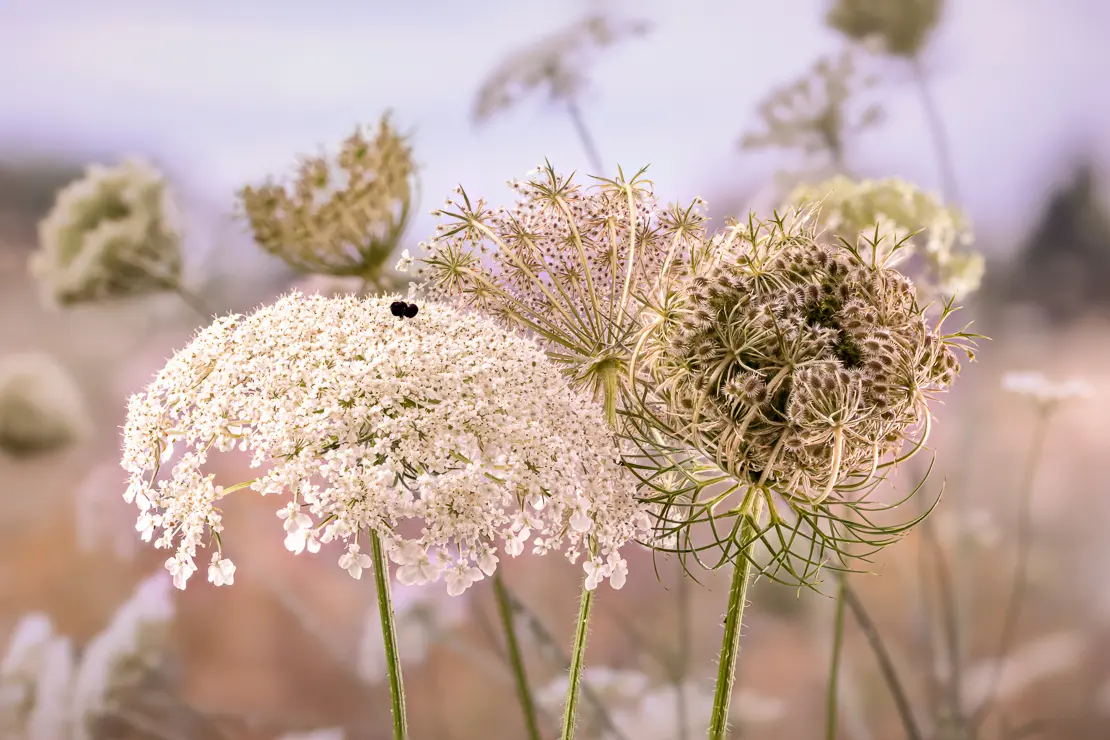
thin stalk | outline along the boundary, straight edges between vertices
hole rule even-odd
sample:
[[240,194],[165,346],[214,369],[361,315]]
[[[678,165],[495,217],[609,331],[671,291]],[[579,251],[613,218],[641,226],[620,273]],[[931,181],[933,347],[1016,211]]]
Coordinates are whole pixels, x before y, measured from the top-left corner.
[[971,727],[977,729],[990,711],[994,694],[1001,677],[1003,662],[1014,641],[1028,582],[1028,570],[1032,541],[1032,497],[1034,490],[1036,471],[1043,453],[1051,407],[1047,407],[1041,410],[1041,415],[1034,433],[1030,451],[1026,459],[1018,505],[1017,554],[1011,584],[1011,590],[1003,616],[1003,621],[991,679],[981,704],[972,715]]
[[838,728],[839,676],[844,634],[845,594],[847,574],[842,572],[837,572],[838,587],[835,608],[833,640],[826,698],[826,719],[825,740],[836,740]]
[[677,597],[679,642],[673,675],[673,682],[676,693],[676,707],[680,732],[679,740],[688,740],[689,714],[684,686],[688,672],[691,651],[690,598],[690,590],[685,568],[680,562],[678,572]]
[[960,203],[960,198],[948,133],[942,117],[928,81],[928,76],[920,57],[914,56],[911,62],[914,79],[919,92],[934,146],[937,161],[940,171],[942,188],[947,203]]
[[754,496],[754,511],[744,512],[739,527],[739,539],[743,544],[736,556],[727,609],[719,661],[714,701],[708,736],[710,740],[723,740],[727,737],[729,712],[735,680],[743,615],[751,571],[751,553],[756,540],[757,522],[762,500],[762,496]]
[[864,634],[876,658],[885,683],[893,698],[908,740],[923,740],[923,736],[915,718],[909,699],[896,670],[892,659],[885,647],[877,628],[861,601],[846,580],[843,583],[844,600]]
[[580,607],[571,658],[562,732],[561,736],[562,740],[570,740],[574,737],[580,685],[584,664],[584,657],[588,633],[588,627],[594,592],[584,587],[580,599]]
[[592,136],[584,121],[580,110],[573,99],[568,99],[567,104],[568,115],[571,119],[578,137],[585,150],[591,166],[599,174],[603,171],[603,167],[601,158]]
[[395,628],[395,619],[391,601],[389,571],[380,538],[376,532],[371,532],[372,557],[385,652],[390,684],[392,721],[394,740],[407,740],[408,734],[404,692],[400,661]]
[[182,286],[176,285],[173,290],[185,306],[203,320],[208,321],[212,316],[211,312],[207,311],[199,297]]
[[514,612],[511,600],[501,576],[500,569],[493,575],[493,588],[497,603],[500,618],[505,637],[508,659],[514,676],[518,698],[523,713],[529,740],[540,740],[541,736],[536,711],[514,625]]

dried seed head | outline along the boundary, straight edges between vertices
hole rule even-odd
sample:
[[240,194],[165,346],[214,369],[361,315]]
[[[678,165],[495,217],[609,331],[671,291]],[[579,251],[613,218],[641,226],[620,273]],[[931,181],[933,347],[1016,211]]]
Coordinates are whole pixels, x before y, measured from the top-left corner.
[[[919,300],[923,303],[955,296],[965,297],[979,287],[984,267],[983,256],[969,248],[973,237],[963,215],[955,209],[944,206],[940,199],[908,182],[895,178],[855,181],[841,175],[815,185],[801,185],[788,196],[784,209],[814,208],[821,241],[837,244],[842,239],[858,249],[864,256],[912,275]],[[910,283],[905,281],[903,289],[910,290]]]
[[5,357],[0,362],[0,450],[19,456],[49,451],[69,444],[84,436],[90,425],[87,409],[82,394],[69,374],[49,356],[36,352]]
[[270,181],[262,185],[243,187],[238,196],[256,242],[268,252],[279,257],[296,270],[306,273],[360,277],[379,289],[387,281],[386,264],[408,224],[414,192],[415,166],[407,141],[394,130],[387,115],[381,118],[376,132],[359,126],[335,154],[302,158],[294,178],[284,185]]
[[739,142],[743,149],[781,148],[798,150],[807,155],[826,153],[834,163],[843,160],[846,138],[872,126],[879,121],[881,113],[877,106],[872,105],[857,113],[848,107],[854,93],[873,86],[875,81],[871,76],[859,77],[851,50],[836,57],[822,57],[805,77],[773,91],[759,106],[759,114],[764,126],[763,133],[746,133]]
[[535,90],[546,88],[549,99],[556,101],[571,100],[579,93],[584,83],[583,67],[591,52],[611,46],[628,37],[643,35],[650,27],[642,21],[620,22],[603,15],[591,15],[556,33],[509,55],[494,69],[483,83],[475,99],[473,118],[480,123],[502,111],[513,107],[524,97]]
[[942,339],[927,321],[902,275],[862,259],[855,251],[817,243],[812,222],[801,217],[792,221],[752,222],[736,229],[728,257],[702,275],[704,288],[693,288],[683,312],[695,320],[676,322],[673,341],[648,346],[645,356],[662,395],[658,412],[675,433],[745,485],[773,491],[815,505],[843,487],[858,488],[875,474],[878,462],[889,459],[924,429],[932,396],[949,385],[960,368],[952,347],[956,340]]
[[884,52],[895,56],[914,57],[923,49],[940,19],[943,8],[943,0],[837,0],[827,14],[828,25],[850,38],[870,45],[875,43]]
[[42,284],[44,294],[50,301],[63,305],[176,289],[180,284],[182,266],[178,217],[163,175],[149,164],[138,159],[128,159],[116,167],[89,165],[85,176],[59,191],[52,210],[39,224],[39,249],[31,258],[30,271]]

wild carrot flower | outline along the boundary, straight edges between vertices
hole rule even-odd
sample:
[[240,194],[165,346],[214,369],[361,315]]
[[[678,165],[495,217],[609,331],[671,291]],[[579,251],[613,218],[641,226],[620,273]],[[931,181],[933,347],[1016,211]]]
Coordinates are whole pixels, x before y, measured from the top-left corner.
[[518,103],[520,98],[537,89],[546,89],[549,98],[554,102],[569,102],[578,96],[583,85],[583,66],[592,51],[610,46],[627,37],[641,35],[649,29],[644,22],[618,22],[601,14],[593,14],[550,36],[512,53],[493,70],[482,84],[476,97],[473,110],[474,120],[481,122]]
[[979,287],[984,268],[983,256],[967,248],[973,239],[962,213],[946,206],[936,197],[905,181],[894,178],[856,181],[841,175],[815,185],[801,185],[788,196],[784,211],[814,207],[821,240],[837,242],[842,238],[865,252],[873,243],[880,249],[877,258],[889,268],[896,267],[913,278],[919,297],[924,302],[939,298],[965,297]]
[[85,176],[59,191],[53,208],[39,225],[39,249],[31,258],[31,272],[43,285],[44,294],[52,301],[65,305],[180,288],[182,265],[178,216],[167,184],[162,174],[149,164],[139,159],[128,159],[114,168],[91,164]]
[[914,57],[921,51],[941,17],[943,0],[836,0],[828,12],[827,19],[828,25],[854,40],[870,44],[877,42],[886,53],[896,56]]
[[[812,221],[800,214],[788,219],[734,223],[718,246],[717,259],[686,279],[673,313],[650,328],[637,361],[649,374],[655,400],[648,403],[653,422],[696,451],[732,480],[727,490],[697,502],[703,491],[688,491],[695,520],[722,516],[731,493],[740,495],[741,504],[728,513],[749,515],[767,502],[770,529],[809,528],[818,548],[840,551],[850,535],[838,531],[822,534],[818,520],[877,546],[886,531],[865,517],[838,516],[829,512],[832,506],[849,506],[861,513],[862,496],[906,446],[920,448],[928,431],[931,399],[950,385],[960,368],[954,349],[968,348],[968,334],[941,335],[919,307],[911,282],[855,246],[819,244]],[[786,524],[788,510],[794,514],[794,524]]]
[[455,299],[467,306],[494,315],[533,334],[575,386],[604,401],[607,420],[614,424],[631,354],[640,330],[641,305],[646,301],[665,300],[666,275],[680,274],[703,246],[705,233],[704,202],[697,198],[687,206],[660,207],[643,169],[630,178],[599,179],[593,188],[584,188],[546,163],[525,180],[508,183],[518,198],[511,206],[492,207],[483,199],[473,200],[460,186],[437,214],[442,220],[432,241],[421,245],[428,255],[418,260],[424,287],[433,295]]
[[342,144],[336,154],[301,158],[295,177],[285,185],[271,180],[261,185],[244,187],[238,195],[255,240],[262,248],[302,273],[360,277],[369,285],[379,289],[389,280],[384,268],[409,222],[415,186],[415,165],[410,147],[392,126],[387,115],[382,117],[376,132],[360,127]]
[[850,106],[854,94],[875,84],[873,76],[859,76],[853,52],[845,51],[839,57],[821,57],[804,77],[773,91],[759,106],[759,115],[763,122],[763,132],[745,134],[739,142],[743,149],[779,148],[800,150],[806,156],[825,152],[835,166],[843,163],[848,137],[875,125],[881,116],[878,106],[870,105],[857,112]]
[[[369,299],[308,297],[294,293],[247,316],[234,315],[217,320],[170,360],[146,391],[130,399],[122,463],[132,478],[126,497],[141,509],[137,527],[143,538],[176,552],[166,563],[180,589],[196,569],[196,549],[210,541],[215,547],[207,576],[219,586],[234,572],[222,552],[223,523],[217,501],[237,489],[249,487],[265,495],[288,492],[292,498],[280,509],[288,550],[315,552],[333,539],[345,543],[339,565],[357,579],[370,564],[362,542],[373,531],[398,566],[396,579],[408,586],[443,579],[454,596],[497,569],[498,548],[512,556],[564,549],[572,562],[581,557],[588,572],[620,588],[625,570],[618,549],[645,526],[631,480],[619,464],[620,454],[597,408],[572,391],[535,343],[489,320],[434,302],[423,302],[411,318],[390,312],[396,296]],[[202,470],[211,452],[237,448],[252,454],[251,466],[263,469],[255,479],[225,488]],[[417,536],[403,535],[406,521],[419,525]]]
[[48,355],[37,353],[24,353],[0,358],[0,449],[12,455],[28,455],[60,448],[82,437],[88,430],[90,424],[86,405],[82,394],[67,371]]

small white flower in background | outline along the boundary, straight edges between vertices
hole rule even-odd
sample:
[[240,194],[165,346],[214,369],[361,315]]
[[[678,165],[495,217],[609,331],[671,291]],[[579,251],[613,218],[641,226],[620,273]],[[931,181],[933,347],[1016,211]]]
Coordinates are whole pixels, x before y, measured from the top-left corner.
[[344,740],[345,736],[345,731],[341,728],[329,728],[310,731],[289,733],[280,736],[279,740]]
[[1094,396],[1094,388],[1084,380],[1072,378],[1060,381],[1051,380],[1042,373],[1032,371],[1009,372],[1002,378],[1002,386],[1004,390],[1027,397],[1043,405],[1053,405],[1064,401],[1090,398]]
[[163,175],[148,163],[138,159],[128,159],[114,168],[91,164],[85,176],[59,191],[52,211],[39,225],[39,251],[32,256],[31,272],[42,283],[44,292],[50,300],[63,305],[175,289],[180,286],[182,266],[179,219]]
[[[407,586],[394,582],[391,587],[399,653],[403,662],[409,666],[423,663],[431,646],[444,634],[465,620],[465,600],[451,596],[441,589],[424,586]],[[387,667],[378,608],[376,602],[367,612],[358,648],[357,669],[361,678],[369,684],[379,683],[387,678]]]
[[971,666],[964,676],[964,706],[975,706],[992,697],[1001,701],[1016,697],[1039,682],[1074,669],[1081,664],[1087,644],[1081,635],[1074,631],[1061,631],[1036,638],[1015,649],[1000,661],[994,660],[985,660]]
[[70,711],[76,664],[73,646],[68,638],[56,637],[49,645],[44,655],[35,692],[35,703],[27,722],[27,740],[62,740],[71,736],[73,725]]
[[75,724],[75,740],[89,740],[91,727],[96,720],[112,710],[121,697],[140,687],[151,671],[157,671],[165,660],[169,626],[175,612],[171,597],[171,584],[165,574],[159,573],[140,583],[128,601],[119,608],[106,628],[89,642],[82,653],[73,688],[72,713]]
[[[624,583],[627,568],[618,550],[649,527],[644,507],[635,498],[635,477],[620,465],[620,453],[598,406],[574,390],[535,342],[490,319],[434,302],[423,303],[412,319],[391,314],[393,296],[373,298],[305,296],[293,293],[250,315],[219,318],[172,358],[145,391],[130,398],[122,464],[131,476],[125,499],[140,507],[140,531],[159,530],[154,546],[176,551],[166,564],[180,589],[195,570],[196,548],[209,540],[208,530],[225,535],[216,501],[226,493],[203,468],[211,452],[248,451],[260,473],[248,486],[264,495],[289,491],[293,498],[281,510],[288,550],[299,553],[339,539],[349,548],[372,530],[382,539],[402,583],[416,585],[446,577],[453,595],[494,572],[499,541],[511,556],[530,544],[534,554],[563,550],[572,563],[583,557],[591,588],[608,578],[615,588]],[[422,523],[420,537],[405,538],[396,527],[411,519]],[[357,578],[365,560],[341,560],[341,566]],[[159,459],[173,439],[177,442],[173,464]]]
[[10,639],[0,667],[0,737],[15,736],[24,733],[35,705],[39,677],[44,667],[51,644],[55,637],[51,620],[44,614],[32,613],[26,615],[18,622]]
[[86,403],[81,392],[68,372],[49,356],[41,353],[23,353],[3,357],[0,361],[0,450],[16,456],[25,456],[60,448],[76,441],[87,434],[90,424]]

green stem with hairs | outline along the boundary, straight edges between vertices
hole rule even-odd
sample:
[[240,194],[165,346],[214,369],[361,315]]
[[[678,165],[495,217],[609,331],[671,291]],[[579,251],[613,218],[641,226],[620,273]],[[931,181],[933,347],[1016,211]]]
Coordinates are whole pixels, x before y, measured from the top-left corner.
[[395,619],[391,601],[389,571],[380,538],[376,532],[371,532],[372,556],[384,646],[390,684],[391,704],[394,740],[407,740],[408,734],[403,683],[395,627]]
[[594,592],[584,587],[580,599],[580,606],[574,642],[572,651],[564,713],[563,727],[561,736],[562,740],[570,740],[574,737],[578,702],[582,675],[584,664],[584,656],[588,633],[588,627]]
[[493,587],[506,643],[508,661],[513,672],[519,701],[522,709],[529,740],[541,740],[536,711],[514,625],[514,607],[499,570],[493,575]]
[[758,521],[763,499],[761,495],[749,495],[750,504],[746,505],[739,528],[740,550],[737,554],[732,578],[719,660],[714,702],[708,736],[710,740],[725,740],[728,733],[728,722],[731,699],[734,687],[743,615],[750,578],[751,566],[751,555],[758,529]]

